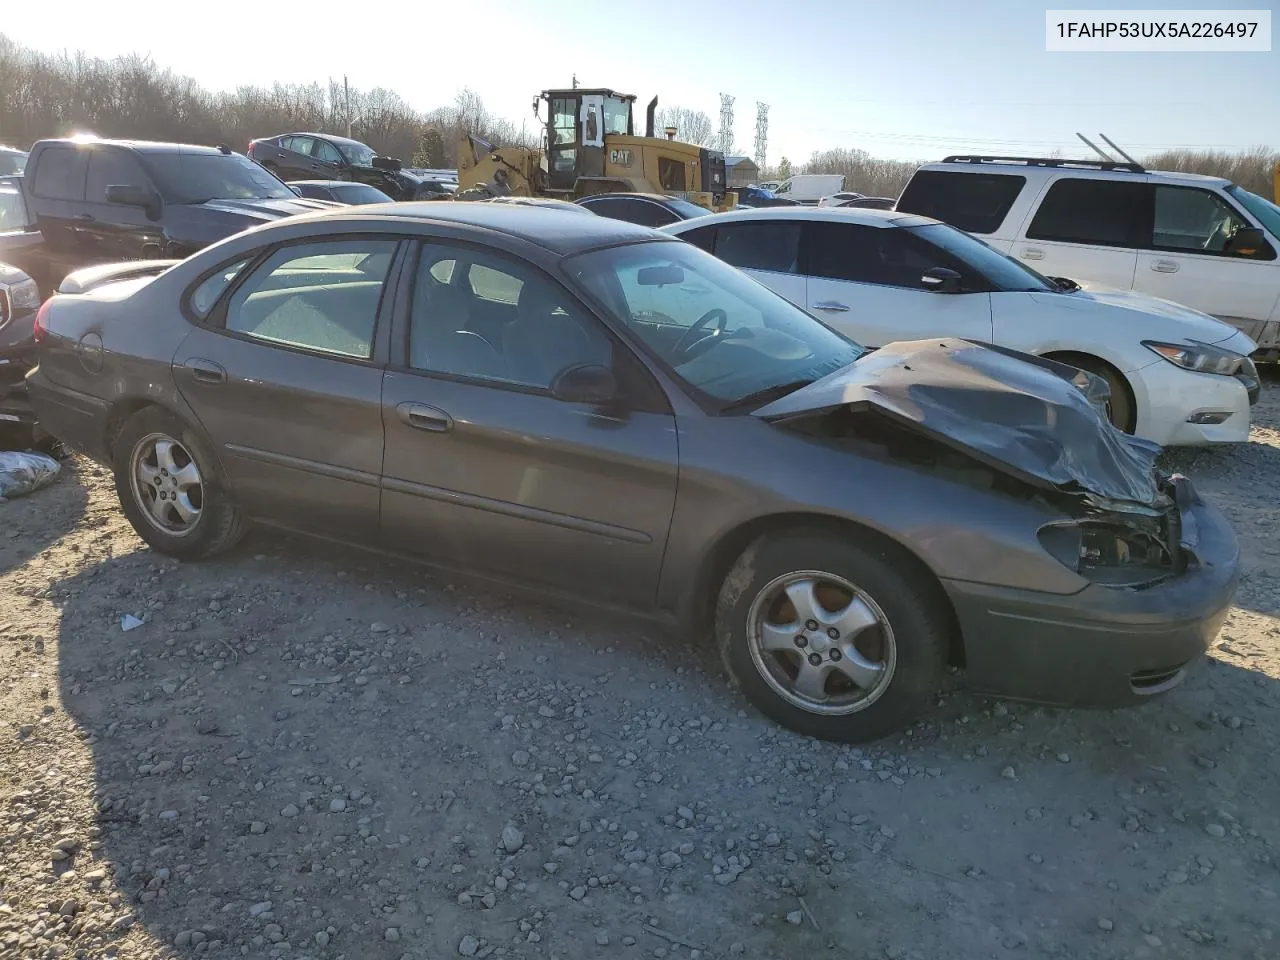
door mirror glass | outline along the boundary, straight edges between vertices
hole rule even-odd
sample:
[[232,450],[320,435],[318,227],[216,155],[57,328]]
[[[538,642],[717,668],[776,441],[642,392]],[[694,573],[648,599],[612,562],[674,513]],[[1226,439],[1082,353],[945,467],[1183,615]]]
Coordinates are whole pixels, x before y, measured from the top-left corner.
[[618,392],[618,384],[614,372],[609,367],[598,364],[576,364],[565,369],[557,375],[551,386],[551,393],[557,399],[565,402],[601,404],[616,399]]
[[921,285],[928,290],[939,293],[958,293],[961,289],[961,275],[954,270],[943,267],[935,267],[926,271],[920,278]]

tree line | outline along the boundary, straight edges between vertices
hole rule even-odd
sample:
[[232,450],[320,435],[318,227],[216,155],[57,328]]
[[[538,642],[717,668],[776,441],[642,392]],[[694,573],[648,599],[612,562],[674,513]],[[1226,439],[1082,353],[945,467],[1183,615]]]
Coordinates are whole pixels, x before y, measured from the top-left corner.
[[108,59],[91,57],[81,52],[48,54],[27,48],[0,33],[0,142],[25,147],[37,140],[80,132],[107,137],[227,145],[242,152],[250,139],[300,130],[351,136],[385,154],[432,167],[456,167],[456,145],[464,132],[500,145],[537,145],[539,130],[492,115],[476,92],[463,88],[451,104],[420,113],[394,91],[383,88],[345,90],[341,78],[307,84],[275,84],[271,87],[241,86],[232,91],[211,92],[194,81],[137,54]]
[[[242,151],[251,138],[302,130],[350,136],[417,166],[455,168],[457,145],[463,134],[475,135],[499,146],[538,146],[542,129],[533,118],[519,125],[491,113],[479,95],[464,87],[449,104],[422,113],[395,92],[381,87],[345,90],[342,81],[245,86],[217,93],[138,54],[108,59],[90,57],[82,52],[47,54],[28,48],[0,33],[0,142],[24,147],[38,139],[84,132],[113,137],[228,145]],[[782,179],[796,173],[843,173],[847,189],[870,195],[896,197],[920,162],[883,160],[857,148],[834,148],[814,152],[807,163],[793,165],[786,157],[761,173],[761,180]],[[1280,153],[1263,146],[1240,153],[1176,151],[1151,156],[1142,161],[1150,168],[1224,176],[1265,197],[1274,195],[1273,173]],[[719,137],[705,111],[678,106],[659,106],[655,133],[674,126],[679,141],[712,147]],[[643,109],[635,119],[637,133],[643,133]]]

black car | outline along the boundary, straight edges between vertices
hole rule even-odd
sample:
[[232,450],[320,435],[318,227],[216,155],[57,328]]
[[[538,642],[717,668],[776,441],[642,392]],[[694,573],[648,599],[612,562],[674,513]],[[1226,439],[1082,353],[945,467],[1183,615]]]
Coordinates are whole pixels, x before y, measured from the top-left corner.
[[738,206],[753,207],[790,206],[797,205],[796,201],[776,196],[772,191],[761,187],[730,187],[728,191],[736,194]]
[[23,173],[28,154],[27,152],[8,146],[0,145],[0,176],[13,175],[19,175]]
[[379,155],[368,145],[347,138],[315,133],[293,133],[252,140],[248,146],[248,156],[284,180],[338,180],[365,183],[382,191],[396,201],[434,199],[435,189],[427,184],[432,183],[405,170],[400,160]]
[[0,178],[0,204],[7,222],[0,234],[0,260],[19,266],[35,278],[46,295],[71,271],[98,264],[139,259],[181,258],[249,227],[280,218],[333,207],[332,203],[300,198],[287,185],[244,156],[222,147],[77,138],[38,141],[33,147],[23,177]]
[[708,214],[712,211],[681,198],[657,194],[625,193],[604,193],[583,198],[576,202],[597,215],[654,228]]
[[393,198],[384,192],[368,184],[337,180],[300,180],[287,183],[299,196],[312,199],[331,201],[351,205],[362,205],[393,202]]

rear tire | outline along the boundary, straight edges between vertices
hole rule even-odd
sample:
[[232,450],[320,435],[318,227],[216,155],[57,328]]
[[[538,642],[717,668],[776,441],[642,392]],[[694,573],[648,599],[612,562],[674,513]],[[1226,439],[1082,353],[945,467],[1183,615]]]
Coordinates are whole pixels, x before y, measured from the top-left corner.
[[791,730],[820,739],[854,743],[878,739],[901,729],[917,715],[941,686],[950,622],[935,586],[892,551],[874,542],[858,543],[809,531],[763,537],[746,550],[726,576],[717,601],[716,632],[721,656],[733,683],[760,711]]
[[123,426],[113,444],[112,457],[117,494],[123,510],[140,537],[159,553],[184,560],[204,559],[229,550],[242,538],[245,528],[241,515],[219,479],[216,462],[197,433],[179,418],[157,407],[147,407],[133,414]]

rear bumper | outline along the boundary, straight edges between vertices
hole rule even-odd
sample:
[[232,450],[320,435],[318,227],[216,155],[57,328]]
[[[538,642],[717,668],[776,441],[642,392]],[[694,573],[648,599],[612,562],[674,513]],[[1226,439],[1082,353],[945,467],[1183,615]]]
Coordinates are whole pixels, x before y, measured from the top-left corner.
[[1054,705],[1111,707],[1137,704],[1178,686],[1215,638],[1231,606],[1240,578],[1240,554],[1234,533],[1219,510],[1201,501],[1183,510],[1184,546],[1192,556],[1185,575],[1145,589],[1114,588],[1091,585],[1073,596],[1055,596],[957,581],[943,581],[956,611],[965,644],[967,683],[975,692]]
[[110,465],[110,452],[107,448],[106,441],[109,408],[107,403],[98,398],[49,383],[37,367],[26,380],[29,399],[43,430],[55,437],[68,447],[106,465]]

